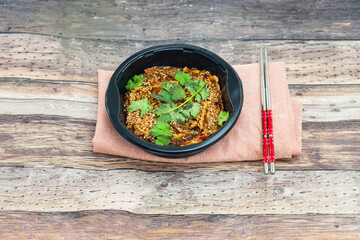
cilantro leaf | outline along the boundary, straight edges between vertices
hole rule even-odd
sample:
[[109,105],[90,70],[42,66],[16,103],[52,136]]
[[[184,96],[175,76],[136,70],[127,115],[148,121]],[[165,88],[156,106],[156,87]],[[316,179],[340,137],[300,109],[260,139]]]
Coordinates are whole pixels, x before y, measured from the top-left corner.
[[[167,103],[162,103],[155,109],[155,113],[158,115],[160,120],[165,122],[169,122],[172,121],[176,123],[183,124],[189,119],[194,117],[195,118],[200,113],[201,109],[199,103],[194,103],[194,102],[190,100],[197,95],[205,86],[205,82],[202,82],[202,84],[193,95],[184,102],[178,106],[173,102]],[[165,90],[165,88],[169,89],[171,84],[165,83],[163,87]],[[197,81],[201,84],[201,83],[198,79]]]
[[175,106],[176,108],[176,105],[175,104],[171,102],[172,103],[161,103],[155,110],[155,114],[157,114],[159,116],[163,114],[169,113]]
[[128,82],[126,86],[126,89],[129,91],[133,90],[138,87],[142,86],[142,84],[145,79],[142,75],[134,75]]
[[200,102],[206,100],[209,96],[210,89],[206,86],[205,87],[201,89],[197,95],[195,96],[194,100],[198,102]]
[[174,110],[176,108],[176,104],[172,102],[170,103],[163,103],[159,105],[160,106],[156,108],[155,113],[159,116],[158,120],[161,121],[168,122],[172,121],[176,123],[184,124],[186,120],[182,113],[182,109],[181,108]]
[[140,110],[140,116],[143,117],[145,113],[146,113],[152,109],[153,109],[153,104],[152,106],[150,102],[147,97],[143,99],[135,101],[133,101],[130,103],[129,108],[128,108],[130,112],[134,112],[135,111]]
[[[209,97],[209,92],[210,92],[209,88],[205,85],[204,87],[202,86],[206,83],[202,81],[197,79],[194,79],[194,80],[187,84],[185,86],[186,89],[189,90],[192,95],[199,91],[195,96],[194,100],[199,102],[205,100]],[[198,90],[202,87],[203,87],[200,91]]]
[[161,121],[169,123],[172,119],[171,118],[170,114],[164,114],[160,115],[157,119],[157,121]]
[[[179,84],[183,83],[186,89],[190,90],[191,96],[179,105],[174,103],[185,98],[185,89],[175,82],[171,82],[167,81],[161,85],[162,91],[157,95],[150,95],[154,97],[154,98],[165,102],[160,104],[155,110],[155,112],[158,116],[158,121],[167,122],[165,123],[173,122],[181,124],[185,124],[186,121],[191,118],[196,118],[201,111],[200,103],[194,103],[192,99],[199,102],[208,98],[210,90],[206,86],[206,82],[195,79],[193,81],[188,73],[187,75],[180,79],[179,77],[177,78],[184,81]],[[182,72],[176,72],[180,76],[182,76]]]
[[153,97],[158,100],[163,101],[169,103],[172,101],[176,102],[183,99],[185,96],[185,90],[177,83],[172,83],[167,81],[161,85],[161,88],[163,88],[159,94],[157,95],[155,95],[149,94]]
[[201,110],[200,105],[199,103],[195,103],[192,101],[187,102],[183,107],[177,108],[175,103],[163,103],[159,105],[160,106],[155,109],[155,113],[160,117],[158,117],[158,121],[168,122],[172,121],[176,123],[183,124],[189,119],[192,118],[196,118],[198,114],[199,114]]
[[172,95],[171,98],[174,102],[180,101],[180,100],[184,99],[185,95],[185,91],[180,85],[176,83],[172,83],[172,84],[168,90],[171,95]]
[[173,135],[170,130],[170,126],[168,123],[161,121],[157,121],[157,124],[153,125],[150,131],[150,135],[155,138],[156,138],[155,142],[159,145],[168,145],[171,141],[171,139]]
[[171,137],[165,136],[160,135],[160,137],[159,135],[155,141],[156,144],[159,145],[165,145],[165,146],[169,144],[171,141]]
[[167,91],[165,90],[161,90],[161,91],[158,95],[148,94],[158,100],[170,103],[171,101],[171,94]]
[[191,75],[187,73],[181,72],[183,71],[179,71],[174,74],[174,78],[183,86],[189,83],[190,83],[191,79]]
[[184,115],[188,118],[196,118],[201,111],[201,108],[199,103],[194,102],[190,100],[187,104],[184,105],[184,107],[183,111]]
[[178,109],[178,110],[173,111],[169,113],[172,121],[176,123],[183,124],[185,124],[186,118],[181,110],[182,109]]
[[218,118],[218,125],[221,126],[222,126],[225,121],[227,121],[227,120],[229,117],[229,112],[225,111],[220,111]]
[[171,82],[167,81],[165,82],[163,82],[160,87],[166,90],[168,90],[170,88],[171,84]]

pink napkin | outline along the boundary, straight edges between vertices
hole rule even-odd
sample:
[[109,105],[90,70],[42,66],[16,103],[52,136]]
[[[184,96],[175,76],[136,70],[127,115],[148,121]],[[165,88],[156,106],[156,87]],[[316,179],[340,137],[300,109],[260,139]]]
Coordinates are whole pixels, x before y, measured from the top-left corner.
[[[113,72],[101,70],[98,70],[98,85],[99,89],[98,100],[98,114],[95,135],[93,139],[93,151],[99,153],[103,153],[144,160],[180,163],[216,162],[235,161],[243,161],[258,160],[262,159],[262,136],[261,113],[260,76],[260,68],[259,64],[250,64],[246,65],[237,65],[233,66],[237,72],[242,81],[244,92],[244,104],[239,119],[231,131],[221,140],[213,146],[198,154],[185,158],[171,159],[159,157],[152,154],[148,153],[133,145],[119,135],[112,126],[108,118],[105,107],[105,94],[108,83]],[[269,71],[274,130],[274,139],[275,155],[276,159],[292,158],[292,156],[301,154],[301,120],[302,106],[300,102],[291,100],[286,79],[285,67],[283,62],[273,62],[269,64]]]

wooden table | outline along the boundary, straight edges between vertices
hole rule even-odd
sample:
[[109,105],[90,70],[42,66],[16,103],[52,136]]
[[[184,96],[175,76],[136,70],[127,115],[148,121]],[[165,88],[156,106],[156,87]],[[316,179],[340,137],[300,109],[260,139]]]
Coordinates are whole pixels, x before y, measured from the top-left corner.
[[[356,0],[342,1],[213,1],[89,1],[50,1],[1,0],[0,5],[0,234],[0,239],[253,239],[360,239],[360,73],[360,2]],[[259,61],[259,45],[268,45],[272,60],[285,62],[291,96],[303,103],[303,155],[286,161],[278,161],[276,175],[263,175],[261,162],[212,163],[208,164],[175,164],[157,163],[93,153],[91,141],[95,130],[97,107],[97,69],[113,70],[128,56],[146,47],[166,43],[188,43],[202,46],[217,53],[232,64],[245,64]]]

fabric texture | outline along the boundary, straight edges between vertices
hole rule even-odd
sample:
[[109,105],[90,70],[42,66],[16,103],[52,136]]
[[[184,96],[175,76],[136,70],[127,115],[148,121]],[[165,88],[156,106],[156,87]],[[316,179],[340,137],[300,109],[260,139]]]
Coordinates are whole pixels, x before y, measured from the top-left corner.
[[[155,161],[182,163],[216,162],[237,161],[245,161],[262,160],[263,149],[262,144],[261,100],[260,83],[260,68],[259,64],[249,64],[247,65],[237,65],[233,66],[242,81],[244,93],[244,101],[242,110],[240,116],[232,130],[221,140],[211,147],[202,152],[190,157],[174,159],[162,158],[146,152],[130,143],[119,135],[111,124],[106,112],[105,105],[105,94],[107,86],[113,72],[101,70],[98,71],[98,113],[95,134],[93,141],[93,152],[102,153],[137,159]],[[271,62],[269,65],[269,72],[273,118],[275,157],[277,159],[288,159],[295,155],[301,155],[301,141],[302,121],[301,117],[302,109],[302,104],[296,100],[291,100],[286,79],[285,64],[282,62]]]

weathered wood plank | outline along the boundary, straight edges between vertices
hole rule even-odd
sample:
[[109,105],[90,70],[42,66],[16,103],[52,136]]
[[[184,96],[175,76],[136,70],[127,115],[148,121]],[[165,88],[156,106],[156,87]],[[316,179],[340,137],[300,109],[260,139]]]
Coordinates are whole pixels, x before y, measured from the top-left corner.
[[[92,103],[77,101],[57,100],[59,99],[25,98],[20,99],[14,98],[0,98],[0,112],[4,114],[19,115],[42,115],[64,116],[72,118],[79,118],[89,120],[96,120],[97,112],[97,102]],[[356,95],[345,96],[340,98],[339,96],[329,97],[298,98],[303,104],[303,121],[308,122],[337,121],[360,120],[360,96],[357,92]]]
[[289,85],[290,94],[293,99],[300,101],[303,105],[303,109],[302,116],[303,122],[318,122],[325,121],[329,122],[336,121],[360,120],[360,85],[355,84],[341,85],[308,85],[303,84],[299,85]]
[[[153,171],[215,170],[261,169],[261,164],[257,162],[194,164],[180,164],[158,163],[147,161],[125,159],[121,157],[93,153],[91,140],[95,130],[95,122],[91,121],[54,116],[32,115],[19,116],[7,115],[0,115],[0,166],[49,166],[98,169],[113,169],[126,168]],[[339,169],[360,170],[360,149],[358,145],[360,141],[359,131],[360,121],[343,122],[312,122],[304,123],[302,136],[303,152],[301,156],[289,160],[277,161],[277,169]]]
[[0,211],[25,211],[48,212],[59,211],[63,212],[87,210],[123,210],[141,214],[171,214],[175,215],[190,214],[335,214],[360,214],[360,188],[358,184],[360,180],[360,171],[279,171],[274,175],[264,175],[262,171],[218,171],[196,172],[147,172],[132,170],[123,170],[103,171],[57,168],[15,168],[1,167],[0,172]]
[[154,40],[171,39],[244,39],[249,40],[274,39],[360,39],[360,31],[359,2],[355,0],[339,1],[274,1],[265,3],[261,1],[190,1],[156,1],[144,2],[140,0],[134,1],[42,1],[6,0],[1,2],[0,14],[1,18],[0,25],[0,32],[20,32],[90,38],[115,38],[136,40],[150,39]]
[[[96,83],[97,77],[97,69],[115,70],[118,65],[130,55],[146,47],[160,44],[181,42],[185,40],[167,41],[133,41],[111,40],[92,40],[24,34],[1,34],[0,41],[0,64],[2,68],[0,77],[11,77],[53,80],[62,82],[66,80],[75,81],[80,81]],[[259,45],[263,44],[269,47],[269,55],[272,60],[286,62],[288,81],[291,84],[359,84],[360,72],[360,41],[258,41],[222,40],[217,41],[203,40],[187,40],[184,42],[201,46],[213,51],[232,64],[247,64],[259,61]]]
[[[146,239],[199,238],[226,239],[230,238],[251,239],[255,238],[340,239],[359,238],[360,188],[359,108],[360,52],[360,1],[337,1],[310,2],[293,1],[270,3],[247,1],[189,2],[93,1],[0,1],[0,167],[0,237],[7,238],[89,239],[141,238]],[[259,44],[268,45],[272,60],[285,61],[292,96],[304,103],[303,155],[288,161],[278,161],[276,176],[263,176],[260,162],[185,165],[147,162],[92,153],[91,140],[94,132],[96,112],[96,72],[99,68],[114,70],[126,57],[139,50],[152,45],[179,42],[189,43],[205,47],[217,53],[233,64],[257,62]],[[90,168],[99,170],[84,170],[40,167]],[[95,211],[98,209],[115,209],[121,211]],[[45,212],[41,213],[19,212],[19,210]],[[354,41],[327,41],[333,39]],[[174,215],[148,215],[161,213]],[[131,214],[124,211],[143,214]]]
[[24,98],[22,99],[0,99],[0,111],[4,114],[9,114],[16,115],[20,113],[23,114],[35,114],[39,115],[43,114],[46,115],[65,116],[84,119],[96,119],[97,109],[97,103],[88,103],[69,101],[59,100],[45,99],[28,99]]
[[[97,103],[98,95],[98,88],[97,83],[83,81],[59,80],[36,79],[24,78],[4,78],[0,77],[0,98],[7,99],[22,100],[20,99],[36,100],[34,99],[43,100],[49,100],[70,101],[84,103]],[[347,91],[349,87],[345,87],[343,91]],[[298,92],[303,92],[300,88]],[[303,90],[308,92],[308,88]],[[351,95],[351,89],[349,93]]]
[[360,238],[360,216],[352,214],[346,215],[265,215],[192,215],[180,216],[158,215],[141,215],[120,211],[89,211],[62,213],[35,213],[6,211],[0,213],[0,235],[6,239],[49,239],[53,240],[62,239],[139,239],[212,239],[216,240],[231,239],[299,239],[304,240],[309,239],[355,239]]
[[[21,78],[0,78],[0,113],[4,114],[21,115],[27,114],[32,115],[39,114],[57,116],[64,116],[72,118],[78,118],[90,120],[96,120],[97,112],[97,85],[92,83],[50,80],[44,80],[40,79],[36,80]],[[302,85],[290,85],[290,92],[293,98],[298,100],[303,103],[303,121],[320,122],[360,120],[360,85],[356,84],[340,85]]]

